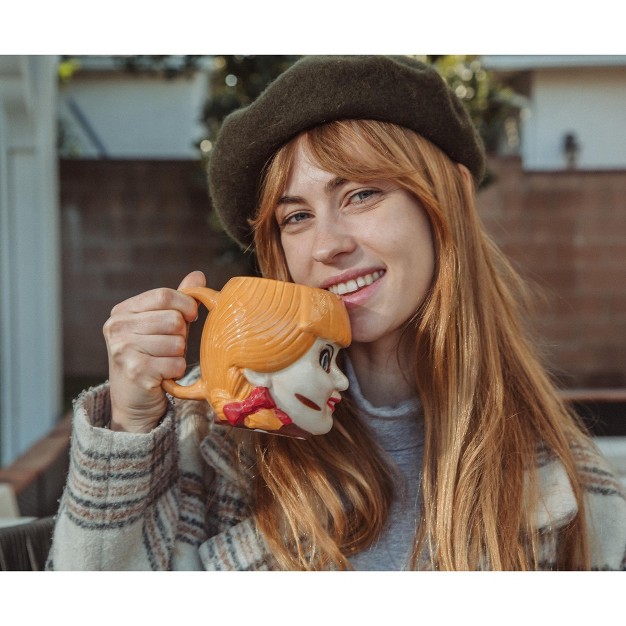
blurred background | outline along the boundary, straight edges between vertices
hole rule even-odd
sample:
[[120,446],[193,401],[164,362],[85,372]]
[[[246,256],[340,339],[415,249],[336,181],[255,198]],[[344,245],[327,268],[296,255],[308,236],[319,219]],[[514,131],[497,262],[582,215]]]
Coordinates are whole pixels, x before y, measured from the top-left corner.
[[[240,251],[223,233],[210,207],[205,171],[217,131],[225,114],[250,101],[297,56],[13,56],[0,56],[0,490],[0,507],[22,516],[50,515],[55,509],[66,470],[71,400],[83,389],[107,379],[107,354],[101,328],[115,303],[159,285],[175,288],[186,273],[197,268],[205,272],[210,286],[218,290],[231,276],[255,273],[254,259]],[[567,398],[578,407],[606,452],[626,472],[626,56],[470,56],[422,55],[418,58],[434,64],[467,106],[482,135],[489,154],[488,176],[479,192],[479,209],[487,229],[540,295],[534,325],[547,364]],[[196,361],[202,319],[193,327],[188,361]]]

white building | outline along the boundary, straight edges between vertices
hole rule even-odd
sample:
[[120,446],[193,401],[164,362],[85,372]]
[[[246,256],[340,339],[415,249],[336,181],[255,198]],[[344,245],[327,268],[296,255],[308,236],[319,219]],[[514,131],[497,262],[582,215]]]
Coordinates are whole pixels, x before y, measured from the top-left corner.
[[64,156],[88,158],[145,159],[198,159],[198,145],[205,132],[201,122],[201,115],[209,90],[209,72],[212,65],[212,57],[199,58],[197,71],[167,79],[156,72],[131,73],[122,71],[112,58],[107,56],[75,57],[79,69],[68,82],[59,87],[59,115],[64,137],[62,148]]
[[582,170],[609,170],[626,168],[626,56],[571,55],[563,56],[503,55],[483,57],[484,65],[512,83],[518,92],[527,97],[527,108],[522,112],[521,135],[521,156],[524,169],[544,171],[559,170],[572,166]]

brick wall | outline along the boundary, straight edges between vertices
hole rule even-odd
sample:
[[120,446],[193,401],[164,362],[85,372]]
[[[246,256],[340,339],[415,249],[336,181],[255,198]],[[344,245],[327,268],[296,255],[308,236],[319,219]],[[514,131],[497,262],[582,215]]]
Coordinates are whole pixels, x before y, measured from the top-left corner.
[[[211,228],[204,179],[199,164],[187,162],[63,161],[61,167],[64,309],[64,352],[66,377],[105,378],[107,373],[106,352],[101,329],[113,305],[142,291],[159,286],[175,287],[188,271],[200,269],[206,272],[210,286],[218,289],[233,275],[251,273],[249,262],[240,255],[231,255],[224,237]],[[568,387],[626,387],[626,172],[591,172],[523,173],[518,159],[491,159],[490,169],[496,181],[479,194],[479,208],[487,228],[522,273],[541,287],[549,299],[540,306],[536,322],[550,364]],[[190,360],[196,360],[201,320],[192,330]]]
[[[188,272],[198,269],[205,272],[209,286],[218,290],[233,275],[250,273],[250,267],[242,255],[231,256],[225,237],[210,226],[207,194],[202,170],[198,163],[179,161],[157,161],[145,162],[102,160],[66,160],[60,162],[63,259],[63,306],[64,368],[67,379],[105,378],[107,374],[107,356],[101,329],[114,305],[143,291],[162,286],[175,288]],[[196,361],[202,319],[192,327],[189,360]]]
[[517,158],[491,160],[490,167],[496,181],[479,194],[479,205],[486,227],[524,276],[535,283],[546,299],[539,300],[537,326],[546,355],[556,374],[566,387],[626,387],[626,171],[585,172],[581,171],[545,172],[523,172]]

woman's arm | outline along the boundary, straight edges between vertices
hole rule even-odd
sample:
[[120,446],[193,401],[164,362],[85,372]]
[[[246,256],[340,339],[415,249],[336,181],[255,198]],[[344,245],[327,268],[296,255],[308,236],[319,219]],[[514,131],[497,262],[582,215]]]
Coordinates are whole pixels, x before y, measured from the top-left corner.
[[108,384],[81,394],[75,406],[69,475],[58,513],[47,569],[68,570],[136,570],[201,569],[197,548],[207,539],[206,518],[206,495],[210,478],[199,455],[195,426],[200,403],[182,403],[175,408],[170,406],[162,422],[149,433],[135,434],[109,430],[110,404]]

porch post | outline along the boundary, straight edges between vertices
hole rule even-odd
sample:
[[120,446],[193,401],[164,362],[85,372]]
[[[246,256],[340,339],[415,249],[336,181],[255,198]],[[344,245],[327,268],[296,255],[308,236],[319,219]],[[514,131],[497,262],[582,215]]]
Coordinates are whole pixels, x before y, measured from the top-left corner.
[[0,465],[8,464],[51,429],[62,411],[62,361],[61,286],[58,165],[56,150],[56,101],[57,93],[56,56],[0,56]]

